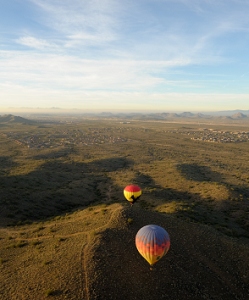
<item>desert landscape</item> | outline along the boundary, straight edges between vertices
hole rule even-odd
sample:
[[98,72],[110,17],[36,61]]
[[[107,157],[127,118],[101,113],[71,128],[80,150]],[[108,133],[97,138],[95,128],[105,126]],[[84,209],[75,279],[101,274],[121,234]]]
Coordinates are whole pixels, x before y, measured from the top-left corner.
[[[0,298],[4,300],[73,299],[95,300],[136,299],[235,299],[240,300],[249,299],[249,155],[248,151],[249,122],[247,117],[235,116],[231,118],[204,118],[200,116],[171,116],[128,118],[106,115],[97,118],[93,116],[84,117],[24,118],[9,115],[0,117],[0,278]],[[169,232],[171,244],[169,252],[151,268],[135,247],[135,236],[139,229],[148,224],[157,224]],[[132,183],[139,185],[143,194],[132,207],[124,197],[123,190],[125,186]]]

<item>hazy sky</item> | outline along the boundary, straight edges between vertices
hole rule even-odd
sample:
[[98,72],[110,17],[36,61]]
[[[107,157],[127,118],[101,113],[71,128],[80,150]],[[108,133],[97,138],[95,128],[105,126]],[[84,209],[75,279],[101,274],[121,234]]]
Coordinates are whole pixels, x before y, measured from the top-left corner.
[[241,109],[249,109],[249,0],[0,0],[0,108],[15,107],[37,107],[44,108],[53,107],[108,111],[128,110],[133,111],[149,110],[154,111],[203,111]]

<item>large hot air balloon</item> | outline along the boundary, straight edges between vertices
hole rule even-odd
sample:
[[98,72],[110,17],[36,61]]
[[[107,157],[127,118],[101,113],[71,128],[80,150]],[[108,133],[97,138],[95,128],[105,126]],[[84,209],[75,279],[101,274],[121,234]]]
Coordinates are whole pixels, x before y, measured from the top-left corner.
[[135,239],[135,243],[138,251],[151,266],[152,266],[164,256],[168,251],[170,247],[170,238],[168,232],[163,228],[157,225],[147,225],[143,227],[137,232]]
[[142,192],[141,188],[137,185],[129,185],[125,187],[123,193],[124,191],[124,194],[125,198],[129,201],[131,205],[135,203],[137,199],[141,196]]

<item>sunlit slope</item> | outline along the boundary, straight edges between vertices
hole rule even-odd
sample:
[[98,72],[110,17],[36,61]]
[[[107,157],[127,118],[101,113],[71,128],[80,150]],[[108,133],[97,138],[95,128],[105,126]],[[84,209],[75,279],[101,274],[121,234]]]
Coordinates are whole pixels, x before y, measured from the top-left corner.
[[0,275],[0,296],[1,300],[21,299],[44,299],[48,296],[53,296],[57,299],[82,299],[86,284],[87,272],[86,274],[85,250],[91,240],[96,238],[100,232],[107,229],[110,221],[117,211],[121,209],[121,205],[114,205],[109,206],[103,205],[99,205],[82,210],[43,222],[22,226],[3,228],[0,229],[0,266],[1,270]]

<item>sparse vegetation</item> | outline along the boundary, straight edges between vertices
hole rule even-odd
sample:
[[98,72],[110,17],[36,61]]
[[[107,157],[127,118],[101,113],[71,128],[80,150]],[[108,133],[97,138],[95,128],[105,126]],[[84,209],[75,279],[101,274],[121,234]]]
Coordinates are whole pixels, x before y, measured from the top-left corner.
[[46,297],[51,296],[53,296],[55,292],[54,290],[50,289],[49,289],[45,291],[45,295]]
[[128,218],[127,220],[128,224],[132,224],[133,223],[133,219],[132,218]]
[[10,248],[21,248],[28,245],[28,242],[24,241],[18,241],[15,243],[10,244],[7,248],[9,249]]
[[32,243],[33,246],[36,246],[41,244],[42,242],[38,240],[33,240]]
[[[85,272],[96,271],[94,279],[100,286],[93,289],[88,274],[90,299],[103,288],[102,293],[107,295],[109,287],[101,287],[101,277],[108,282],[108,275],[103,270],[103,257],[110,265],[104,265],[109,273],[114,272],[117,280],[124,276],[137,280],[133,266],[129,268],[129,263],[135,264],[140,277],[140,283],[149,281],[146,269],[137,264],[137,253],[133,243],[135,234],[140,225],[152,221],[159,221],[171,230],[173,253],[169,259],[174,268],[165,268],[165,278],[173,278],[177,282],[177,273],[186,275],[196,293],[194,276],[197,271],[200,280],[202,275],[212,271],[215,279],[215,269],[224,282],[229,282],[226,269],[236,269],[238,273],[230,299],[236,299],[236,292],[241,296],[239,289],[247,280],[249,275],[240,262],[248,263],[249,227],[249,196],[248,175],[249,163],[248,142],[234,143],[208,143],[199,139],[191,140],[192,135],[196,136],[208,126],[223,131],[247,131],[248,124],[239,123],[225,124],[172,123],[137,121],[122,124],[111,120],[82,120],[82,122],[72,123],[61,122],[42,126],[34,124],[19,126],[7,124],[1,128],[0,141],[0,227],[1,241],[0,246],[1,284],[0,293],[4,299],[40,299],[51,296],[57,299],[82,299],[82,294],[87,293],[82,285]],[[123,187],[131,183],[135,183],[142,187],[143,194],[132,208],[123,196]],[[124,254],[126,246],[129,250],[129,256],[120,257],[118,247],[119,243]],[[229,258],[229,266],[223,255],[232,252],[238,261]],[[186,270],[183,262],[190,261],[187,253],[196,254]],[[211,256],[208,251],[214,240],[217,245]],[[204,248],[206,232],[211,242]],[[192,246],[197,239],[200,244],[197,251]],[[126,262],[125,273],[120,261]],[[117,215],[118,211],[124,211],[124,215]],[[155,286],[162,286],[160,282],[154,282]],[[28,148],[28,140],[33,146]],[[126,281],[129,287],[127,291],[133,287]],[[88,144],[82,143],[83,137]],[[82,271],[83,264],[88,265]],[[62,287],[63,291],[58,291],[58,287]],[[197,295],[194,299],[202,299]]]

